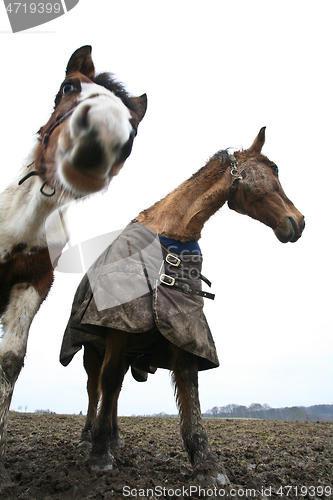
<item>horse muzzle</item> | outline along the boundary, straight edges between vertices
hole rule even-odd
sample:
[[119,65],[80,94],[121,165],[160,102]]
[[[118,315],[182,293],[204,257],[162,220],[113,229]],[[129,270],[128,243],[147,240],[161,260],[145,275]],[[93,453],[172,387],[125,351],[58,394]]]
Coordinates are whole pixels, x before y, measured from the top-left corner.
[[301,236],[305,226],[305,220],[303,216],[301,216],[300,220],[296,221],[294,217],[289,216],[284,220],[283,224],[279,225],[274,229],[273,229],[276,236],[280,242],[285,243],[292,242],[296,242]]
[[130,122],[130,115],[127,109],[118,108],[113,106],[115,101],[103,95],[85,100],[78,105],[69,120],[68,127],[64,127],[60,135],[57,158],[59,167],[59,175],[61,179],[68,188],[84,194],[99,191],[107,186],[114,174],[113,166],[119,163],[122,150],[129,142],[133,142],[132,134],[133,128]]

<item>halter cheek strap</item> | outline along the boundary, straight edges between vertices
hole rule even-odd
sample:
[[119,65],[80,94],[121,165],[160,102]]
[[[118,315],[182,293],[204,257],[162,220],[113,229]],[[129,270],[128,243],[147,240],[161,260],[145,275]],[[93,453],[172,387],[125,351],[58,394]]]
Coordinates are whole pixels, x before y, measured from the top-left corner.
[[53,131],[62,123],[73,114],[74,111],[78,104],[77,102],[65,115],[64,115],[58,120],[56,122],[51,128],[48,132],[43,135],[42,142],[44,145],[46,150],[48,143],[50,137]]
[[229,189],[228,201],[233,196],[238,187],[238,183],[239,181],[244,179],[246,175],[245,171],[243,170],[239,173],[238,167],[238,163],[235,157],[233,155],[231,158],[230,169],[230,173],[232,177],[232,182]]
[[[48,132],[43,135],[42,139],[42,143],[44,146],[44,156],[46,151],[50,137],[53,131],[62,123],[71,116],[78,104],[78,102],[54,124]],[[44,190],[49,183],[45,180],[41,186],[40,191],[44,196],[48,197],[52,197],[56,192],[54,187],[50,186],[51,190],[49,193]],[[41,176],[35,169],[23,177],[18,183],[19,186],[29,178],[33,176]],[[35,163],[33,162],[26,167],[28,168]]]

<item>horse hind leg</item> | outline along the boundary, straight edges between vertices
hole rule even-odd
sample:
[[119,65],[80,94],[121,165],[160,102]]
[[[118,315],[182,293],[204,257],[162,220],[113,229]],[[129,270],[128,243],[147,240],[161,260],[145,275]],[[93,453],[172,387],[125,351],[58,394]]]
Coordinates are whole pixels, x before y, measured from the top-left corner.
[[194,475],[201,479],[217,481],[220,484],[229,484],[226,474],[222,470],[218,463],[217,459],[210,447],[201,414],[198,387],[198,366],[195,356],[173,345],[173,372],[172,377],[175,388],[176,400],[179,410],[180,415],[181,435],[187,452],[194,470]]
[[[121,390],[121,386],[120,386],[115,396],[115,400],[112,409],[112,418],[110,444],[111,449],[115,450],[116,449],[122,447],[122,441],[119,435],[118,416],[118,403],[119,395]],[[125,370],[125,374],[127,372],[128,366],[126,366]]]
[[125,356],[127,337],[127,333],[114,330],[109,330],[106,337],[106,350],[100,375],[101,405],[97,416],[92,425],[91,431],[92,441],[92,448],[90,456],[93,469],[107,469],[112,468],[113,458],[111,449],[120,444],[118,432],[117,413],[117,403],[124,376],[127,370],[127,366]]

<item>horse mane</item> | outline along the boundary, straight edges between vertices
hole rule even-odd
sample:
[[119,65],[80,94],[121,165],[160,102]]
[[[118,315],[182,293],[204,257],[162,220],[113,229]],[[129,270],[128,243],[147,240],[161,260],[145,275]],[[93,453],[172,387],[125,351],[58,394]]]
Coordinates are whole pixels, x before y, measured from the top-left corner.
[[125,106],[135,112],[137,111],[130,94],[129,93],[122,82],[119,81],[114,74],[107,72],[102,72],[91,78],[93,82],[104,87],[115,94],[115,95],[121,99]]
[[224,150],[220,150],[215,153],[210,159],[213,160],[215,159],[220,160],[224,162],[228,159],[230,159],[230,155],[229,150],[230,149],[232,148],[228,148]]
[[[206,164],[202,167],[196,172],[188,179],[183,183],[186,184],[194,180],[198,177],[204,177],[210,175],[214,175],[218,177],[225,171],[228,161],[232,159],[228,149],[220,150],[210,157]],[[215,163],[222,167],[217,169],[212,168],[213,164],[215,167]]]
[[228,149],[224,150],[220,150],[213,155],[206,163],[206,164],[176,188],[160,200],[150,207],[144,210],[139,214],[138,219],[141,222],[148,219],[149,215],[165,205],[166,200],[174,200],[176,196],[184,196],[184,192],[188,192],[188,190],[195,192],[195,191],[200,192],[203,186],[207,184],[210,186],[218,182],[225,172],[230,162],[233,158],[229,153]]

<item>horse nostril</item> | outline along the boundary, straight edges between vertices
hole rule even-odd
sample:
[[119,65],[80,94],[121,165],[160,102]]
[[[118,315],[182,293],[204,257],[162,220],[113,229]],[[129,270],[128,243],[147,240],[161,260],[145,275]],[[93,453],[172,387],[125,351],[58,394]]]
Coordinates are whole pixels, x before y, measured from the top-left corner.
[[305,226],[305,221],[304,217],[297,223],[295,219],[292,217],[288,217],[289,222],[293,232],[294,232],[294,236],[289,240],[292,242],[294,242],[298,240],[301,236]]
[[298,228],[296,222],[293,218],[294,217],[288,217],[289,220],[293,230],[296,236],[297,233],[298,235]]
[[90,123],[88,118],[88,114],[91,107],[89,104],[85,104],[80,107],[77,112],[73,117],[75,121],[75,127],[77,131],[88,130],[90,127]]

